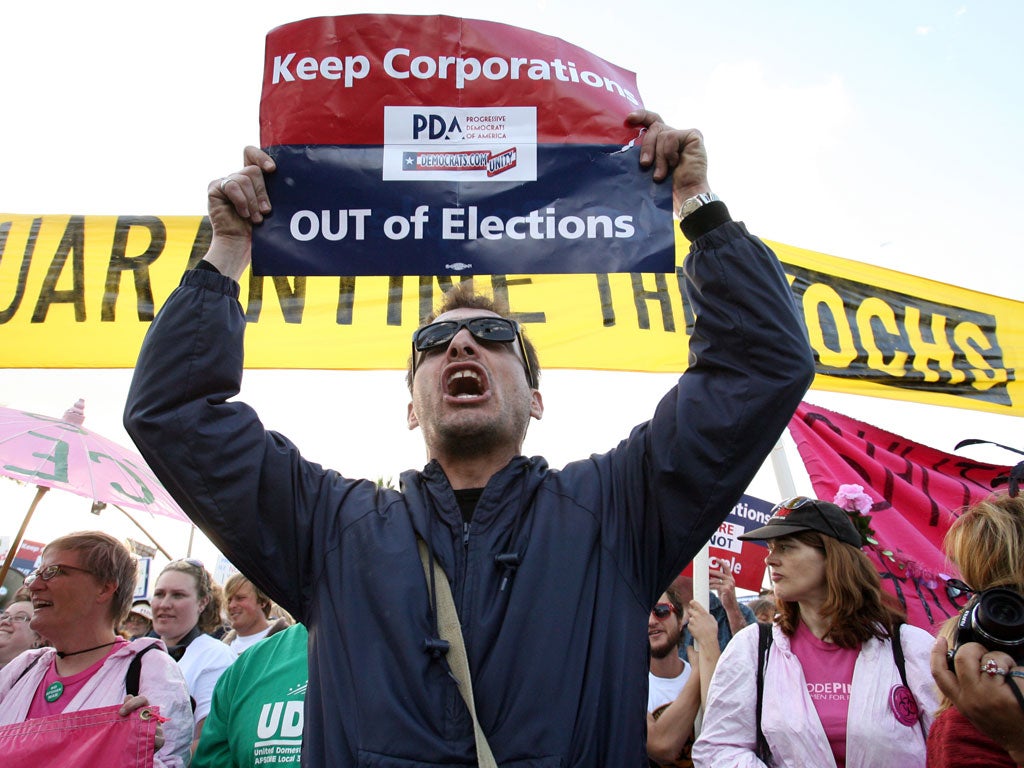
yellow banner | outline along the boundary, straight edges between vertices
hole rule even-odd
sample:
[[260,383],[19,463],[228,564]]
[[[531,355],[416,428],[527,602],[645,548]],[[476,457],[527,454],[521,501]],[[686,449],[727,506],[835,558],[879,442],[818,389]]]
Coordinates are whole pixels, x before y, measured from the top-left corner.
[[[817,360],[816,388],[1024,416],[1024,391],[1016,374],[1024,351],[1024,304],[781,244],[769,243],[782,261],[803,312]],[[206,217],[20,215],[0,214],[0,366],[23,368],[124,368],[133,366],[147,326],[186,268],[204,255],[211,235]],[[245,277],[240,294],[250,327],[246,337],[246,366],[254,368],[401,369],[407,363],[411,332],[450,282],[447,277],[269,278]],[[683,277],[677,274],[488,276],[481,280],[506,299],[539,348],[543,368],[671,372],[685,369],[692,312],[683,295]],[[677,242],[678,263],[688,247],[680,235]]]

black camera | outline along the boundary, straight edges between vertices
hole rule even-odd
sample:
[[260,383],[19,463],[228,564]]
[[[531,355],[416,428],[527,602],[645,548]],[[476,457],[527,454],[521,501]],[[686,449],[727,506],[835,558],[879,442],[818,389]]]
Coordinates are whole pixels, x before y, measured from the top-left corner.
[[1024,665],[1024,596],[1008,588],[996,587],[975,594],[963,609],[959,618],[951,649],[948,655],[948,667],[955,672],[953,659],[957,650],[966,643],[977,642],[990,651],[1002,651],[1013,657],[1015,665]]

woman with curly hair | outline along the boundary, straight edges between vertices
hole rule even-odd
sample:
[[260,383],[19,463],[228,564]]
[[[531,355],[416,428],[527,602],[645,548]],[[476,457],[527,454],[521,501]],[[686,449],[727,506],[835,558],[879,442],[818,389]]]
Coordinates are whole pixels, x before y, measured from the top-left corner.
[[[766,541],[777,610],[773,625],[753,625],[741,631],[725,649],[711,683],[703,732],[692,750],[696,766],[835,766],[853,768],[912,768],[925,765],[925,738],[937,700],[928,662],[934,639],[926,631],[902,623],[903,615],[891,606],[882,590],[878,572],[861,549],[862,537],[846,512],[833,503],[799,497],[776,506],[767,525],[742,535],[741,539]],[[760,697],[757,684],[759,658],[764,658]]]

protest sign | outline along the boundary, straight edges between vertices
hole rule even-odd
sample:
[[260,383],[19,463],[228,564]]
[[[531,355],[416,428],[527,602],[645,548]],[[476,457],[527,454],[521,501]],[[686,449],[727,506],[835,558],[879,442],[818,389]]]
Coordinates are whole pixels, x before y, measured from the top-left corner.
[[[24,575],[30,572],[35,568],[45,544],[44,543],[27,540],[22,540],[11,564],[11,568],[18,571]],[[8,554],[8,550],[4,549],[0,553],[0,564],[4,561]],[[5,542],[0,542],[0,547],[4,547],[9,546],[9,541]]]
[[308,19],[280,27],[268,33],[261,105],[261,144],[274,157],[278,168],[267,180],[274,211],[253,236],[253,271],[265,275],[453,275],[523,273],[671,272],[674,267],[671,183],[656,184],[639,166],[639,129],[624,122],[628,113],[642,106],[634,74],[559,39],[502,24],[441,16],[362,15]]
[[[765,545],[757,541],[742,541],[737,537],[745,532],[766,525],[774,503],[744,494],[709,540],[709,565],[711,569],[724,568],[732,573],[738,588],[758,592],[761,588],[766,567],[764,562],[767,552]],[[692,577],[692,563],[685,568],[682,574]]]

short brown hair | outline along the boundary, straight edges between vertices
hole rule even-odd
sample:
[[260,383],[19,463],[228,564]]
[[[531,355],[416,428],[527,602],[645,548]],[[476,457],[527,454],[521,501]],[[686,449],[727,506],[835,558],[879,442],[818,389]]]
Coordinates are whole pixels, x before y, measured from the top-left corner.
[[85,531],[69,534],[55,539],[46,545],[43,550],[44,554],[51,551],[74,551],[80,554],[84,569],[88,570],[96,578],[102,582],[116,582],[117,586],[112,597],[110,609],[112,625],[116,629],[128,614],[136,587],[138,568],[136,559],[124,544],[112,536],[100,531]]
[[750,602],[747,607],[753,612],[758,621],[771,621],[776,612],[776,602],[770,597],[763,596],[756,599]]
[[[444,313],[458,309],[474,309],[491,312],[509,320],[512,313],[507,303],[493,296],[474,291],[473,280],[462,280],[444,293],[440,304],[420,320],[420,328],[431,323]],[[529,382],[531,387],[539,386],[540,368],[536,349],[524,331],[520,330],[523,343],[523,352],[534,380]],[[410,355],[407,365],[406,382],[411,393],[413,386],[412,354]]]
[[[872,638],[884,639],[892,637],[896,624],[905,618],[881,588],[881,581],[876,568],[861,549],[814,531],[804,531],[775,540],[792,539],[824,552],[826,598],[821,610],[821,616],[829,622],[828,636],[838,647],[853,648]],[[795,634],[800,618],[799,603],[776,600],[778,611],[777,622],[788,637]]]
[[272,606],[272,602],[269,596],[261,590],[249,579],[243,573],[237,573],[228,578],[224,586],[225,597],[228,602],[239,590],[248,585],[252,588],[255,600],[261,607],[266,618],[270,618]]

